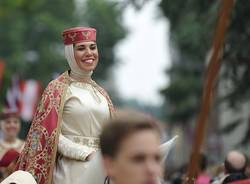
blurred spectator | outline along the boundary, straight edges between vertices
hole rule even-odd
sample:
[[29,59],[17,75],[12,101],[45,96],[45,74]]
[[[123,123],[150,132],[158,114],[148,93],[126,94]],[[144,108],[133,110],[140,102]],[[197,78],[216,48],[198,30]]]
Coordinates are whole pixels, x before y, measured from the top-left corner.
[[183,182],[183,173],[179,172],[175,172],[172,176],[171,179],[171,183],[174,184],[182,184]]
[[245,173],[248,162],[247,156],[244,154],[238,151],[230,151],[227,155],[225,160],[224,163],[224,168],[225,172],[224,176],[212,183],[220,183],[225,184],[230,183],[241,180],[247,179],[247,177]]
[[228,174],[223,181],[223,184],[230,183],[234,181],[242,180],[247,178],[246,173],[245,175],[247,164],[248,166],[248,160],[246,155],[238,151],[230,151],[227,156],[224,163],[225,169],[225,173]]
[[169,183],[174,184],[182,184],[185,177],[186,172],[187,168],[187,164],[183,164],[183,165],[177,168],[172,168],[167,170],[166,173],[167,171],[166,175],[167,173],[167,178],[166,178]]
[[220,165],[216,165],[211,168],[211,176],[213,176],[213,177],[210,181],[210,183],[215,183],[220,180],[220,179],[225,177],[225,173],[224,164],[218,164]]
[[10,150],[6,151],[2,158],[1,157],[0,164],[1,177],[0,182],[3,178],[4,179],[10,175],[15,169],[16,162],[19,156],[19,152],[18,152],[14,149],[8,149]]
[[116,119],[112,120],[112,122],[107,124],[102,133],[100,137],[100,143],[101,151],[103,158],[104,165],[108,175],[104,183],[109,184],[111,179],[113,184],[135,184],[146,183],[155,184],[159,181],[157,181],[161,174],[161,159],[159,147],[160,145],[160,129],[156,126],[155,121],[147,116],[133,112],[118,115]]
[[210,176],[207,172],[206,169],[207,171],[207,159],[205,155],[206,154],[201,153],[200,156],[199,162],[198,175],[195,183],[198,184],[209,184],[210,182],[211,177]]
[[246,174],[249,179],[250,177],[250,164],[248,160],[248,165],[246,169]]
[[1,140],[0,141],[0,169],[2,177],[3,178],[7,177],[13,170],[14,168],[15,162],[17,159],[23,147],[24,142],[18,138],[18,134],[20,130],[20,122],[18,113],[14,111],[7,111],[7,110],[0,114],[1,125],[1,129],[3,136]]

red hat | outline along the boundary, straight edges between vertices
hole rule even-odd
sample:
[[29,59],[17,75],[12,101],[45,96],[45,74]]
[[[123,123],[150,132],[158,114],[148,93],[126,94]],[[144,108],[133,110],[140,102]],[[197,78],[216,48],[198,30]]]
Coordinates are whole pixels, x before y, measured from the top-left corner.
[[14,110],[9,110],[5,109],[1,114],[0,112],[0,120],[3,119],[1,120],[7,119],[11,117],[19,118],[20,115],[18,111]]
[[9,166],[10,163],[16,160],[19,156],[19,152],[18,152],[14,149],[9,149],[3,156],[1,160],[0,161],[0,167],[5,167]]
[[88,27],[75,27],[71,28],[64,30],[62,34],[63,38],[63,41],[65,45],[73,44],[85,41],[96,41],[96,29]]

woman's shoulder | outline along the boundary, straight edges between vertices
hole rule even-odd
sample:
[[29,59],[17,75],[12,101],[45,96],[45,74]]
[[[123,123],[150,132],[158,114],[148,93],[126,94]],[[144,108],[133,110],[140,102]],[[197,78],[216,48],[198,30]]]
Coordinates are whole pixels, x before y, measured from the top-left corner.
[[66,90],[69,83],[68,75],[67,72],[65,72],[63,73],[56,78],[50,81],[45,89],[44,89],[42,97],[43,96],[47,94],[52,94],[53,96],[53,94],[57,96],[59,94],[61,94]]
[[65,72],[61,74],[57,77],[49,82],[47,86],[47,88],[52,88],[50,87],[54,88],[59,85],[60,86],[65,85],[69,83],[69,78],[68,71]]

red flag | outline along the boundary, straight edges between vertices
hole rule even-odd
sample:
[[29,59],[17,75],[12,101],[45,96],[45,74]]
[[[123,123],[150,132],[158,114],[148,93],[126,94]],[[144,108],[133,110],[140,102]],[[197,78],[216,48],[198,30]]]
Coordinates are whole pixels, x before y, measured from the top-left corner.
[[25,121],[31,121],[33,118],[38,101],[40,97],[41,91],[41,85],[38,81],[32,80],[28,80],[24,81],[21,81],[20,84],[20,112],[21,118]]
[[28,122],[31,121],[35,112],[36,107],[41,94],[41,86],[40,82],[33,80],[20,80],[18,76],[13,76],[12,79],[11,84],[8,90],[7,89],[6,100],[6,108],[11,110],[14,111],[18,111],[21,119]]
[[3,75],[4,71],[4,62],[0,60],[0,90],[2,86]]
[[18,76],[17,75],[13,75],[11,81],[9,88],[7,90],[5,101],[5,108],[11,111],[14,111],[21,112],[19,111],[20,107],[20,81]]

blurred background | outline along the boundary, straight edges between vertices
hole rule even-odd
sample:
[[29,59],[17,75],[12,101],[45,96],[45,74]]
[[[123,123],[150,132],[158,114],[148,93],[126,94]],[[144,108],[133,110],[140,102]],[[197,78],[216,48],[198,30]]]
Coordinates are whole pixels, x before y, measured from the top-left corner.
[[[191,0],[187,1],[179,0],[171,1],[165,0],[33,0],[0,0],[0,108],[17,108],[21,113],[22,125],[21,138],[25,138],[28,129],[36,106],[43,90],[50,81],[68,68],[64,55],[61,34],[64,29],[69,27],[83,25],[97,28],[97,42],[100,54],[99,64],[94,74],[94,79],[105,87],[109,93],[116,107],[131,107],[139,109],[155,116],[163,122],[166,139],[178,134],[180,138],[170,159],[166,162],[170,169],[180,168],[187,163],[190,155],[195,124],[200,107],[203,84],[206,66],[206,59],[209,54],[217,18],[220,0]],[[214,95],[214,102],[209,115],[209,120],[203,151],[207,154],[209,163],[213,165],[222,163],[226,153],[232,149],[242,150],[246,153],[250,153],[250,42],[250,10],[250,4],[245,0],[236,3],[231,18],[231,22],[226,37],[222,64]]]

